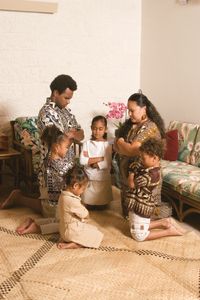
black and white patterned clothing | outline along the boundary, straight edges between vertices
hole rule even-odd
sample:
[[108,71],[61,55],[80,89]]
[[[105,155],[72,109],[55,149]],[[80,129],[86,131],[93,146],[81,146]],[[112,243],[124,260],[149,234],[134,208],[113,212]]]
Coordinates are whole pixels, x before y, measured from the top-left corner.
[[[40,135],[40,137],[43,131],[47,126],[54,125],[59,128],[62,132],[68,132],[71,128],[75,128],[80,129],[80,125],[77,122],[75,116],[71,113],[70,109],[64,108],[60,108],[54,103],[56,102],[52,102],[50,98],[47,98],[47,100],[45,104],[41,109],[39,112],[37,124]],[[47,146],[43,143],[41,143],[40,150],[40,168],[38,176],[40,187],[40,188],[47,187],[48,189],[47,182],[43,179],[45,179],[45,160],[47,159],[48,151]],[[65,168],[69,169],[73,166],[74,162],[74,158],[75,158],[73,146],[71,146],[68,151],[64,160]]]
[[70,165],[69,162],[67,162],[65,157],[64,159],[58,159],[54,160],[48,159],[47,166],[46,165],[45,180],[48,194],[49,198],[49,204],[52,205],[57,205],[61,190],[65,189],[66,186],[64,177],[69,169],[73,166],[73,160]]
[[129,210],[132,211],[141,217],[150,218],[153,213],[155,206],[156,205],[160,195],[159,194],[160,190],[159,187],[161,180],[161,167],[153,167],[145,168],[138,162],[134,162],[129,165],[129,172],[134,174],[134,178],[135,188],[127,190],[126,199],[127,205]]

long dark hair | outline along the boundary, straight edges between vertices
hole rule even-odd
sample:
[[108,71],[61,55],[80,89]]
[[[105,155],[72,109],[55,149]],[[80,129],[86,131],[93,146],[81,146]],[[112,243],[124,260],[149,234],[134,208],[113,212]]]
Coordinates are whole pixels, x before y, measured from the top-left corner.
[[132,101],[137,103],[138,106],[143,107],[145,106],[146,107],[146,111],[147,117],[157,125],[158,129],[160,132],[162,138],[165,138],[165,129],[164,122],[154,105],[151,102],[144,94],[140,93],[135,93],[129,97],[128,100],[128,101]]
[[[95,122],[100,121],[104,124],[105,128],[107,128],[107,120],[104,116],[100,115],[96,116],[93,118],[91,123],[91,127],[93,126]],[[107,132],[105,132],[103,136],[103,137],[106,141],[107,137]],[[91,139],[91,140],[95,140],[95,139],[92,134]]]

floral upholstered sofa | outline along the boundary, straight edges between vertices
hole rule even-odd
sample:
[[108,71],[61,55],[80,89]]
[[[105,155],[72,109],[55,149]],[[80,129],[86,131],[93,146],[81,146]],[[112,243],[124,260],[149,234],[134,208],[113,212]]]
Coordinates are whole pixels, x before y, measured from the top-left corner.
[[20,168],[20,179],[25,183],[27,187],[30,192],[34,191],[35,187],[37,187],[37,179],[39,166],[40,154],[39,147],[40,149],[40,142],[39,135],[37,127],[37,116],[31,117],[20,117],[11,122],[13,141],[13,147],[22,153],[21,157]]
[[177,131],[178,142],[177,155],[177,159],[171,161],[167,160],[163,160],[162,162],[163,180],[162,197],[166,199],[171,201],[172,205],[174,208],[180,221],[183,221],[184,218],[191,213],[200,213],[200,125],[181,122],[179,121],[171,121],[169,125],[168,132],[173,131]]

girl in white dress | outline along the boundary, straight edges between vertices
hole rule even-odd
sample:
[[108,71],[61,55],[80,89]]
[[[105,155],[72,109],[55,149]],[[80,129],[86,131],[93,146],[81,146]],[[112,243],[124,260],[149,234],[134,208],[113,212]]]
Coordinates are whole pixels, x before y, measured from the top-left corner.
[[87,187],[88,183],[88,179],[87,175],[82,167],[78,166],[74,166],[73,168],[69,170],[66,176],[66,189],[62,191],[58,202],[57,215],[57,219],[59,219],[59,230],[62,241],[57,244],[58,249],[71,249],[83,247],[87,247],[98,248],[103,238],[103,233],[98,230],[95,226],[88,224],[88,210],[82,205],[80,195],[84,192]]
[[103,116],[100,115],[93,118],[91,125],[92,136],[90,140],[84,142],[83,145],[80,157],[80,164],[84,165],[84,167],[89,179],[89,183],[88,187],[82,195],[82,200],[84,204],[86,204],[88,209],[91,208],[104,209],[109,203],[112,199],[112,192],[111,177],[110,173],[112,157],[112,147],[106,139],[107,137],[107,119]]

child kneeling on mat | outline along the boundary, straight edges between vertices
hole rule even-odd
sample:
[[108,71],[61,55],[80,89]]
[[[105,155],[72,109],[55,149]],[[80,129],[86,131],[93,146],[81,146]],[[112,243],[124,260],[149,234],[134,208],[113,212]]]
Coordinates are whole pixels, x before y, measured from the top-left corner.
[[163,155],[163,142],[154,138],[149,138],[148,140],[144,141],[140,148],[140,153],[141,161],[131,163],[129,167],[128,184],[130,189],[127,195],[127,202],[129,210],[129,215],[130,231],[133,238],[137,241],[143,241],[152,240],[167,236],[175,236],[184,234],[181,230],[171,218],[166,218],[158,220],[151,220],[154,210],[156,204],[154,200],[159,198],[154,192],[159,190],[154,188],[160,183],[161,177],[161,171],[160,160]]

